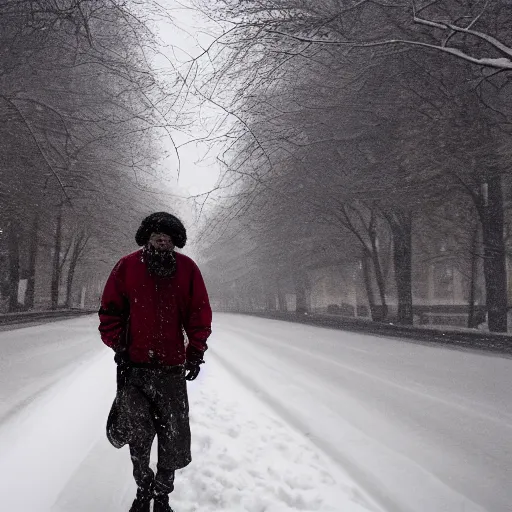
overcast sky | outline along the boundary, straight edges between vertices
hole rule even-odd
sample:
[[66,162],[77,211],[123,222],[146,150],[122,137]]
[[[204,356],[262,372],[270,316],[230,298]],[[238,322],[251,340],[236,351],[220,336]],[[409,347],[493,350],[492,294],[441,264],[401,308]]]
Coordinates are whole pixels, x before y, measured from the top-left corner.
[[[219,176],[220,168],[215,160],[216,154],[212,153],[205,158],[208,148],[204,143],[192,142],[196,138],[205,137],[206,131],[199,128],[200,113],[198,109],[191,116],[197,124],[190,131],[190,135],[183,134],[178,131],[173,131],[174,142],[179,146],[180,164],[180,174],[178,178],[176,151],[170,139],[164,139],[165,151],[170,155],[161,162],[161,169],[165,177],[163,188],[164,192],[187,197],[211,191],[215,186]],[[182,63],[182,74],[188,69],[187,62],[201,54],[214,38],[214,34],[221,34],[220,29],[213,26],[197,11],[191,8],[189,0],[161,0],[160,5],[166,6],[172,18],[172,22],[159,21],[157,28],[159,37],[162,41],[161,51],[173,62],[177,60]],[[170,200],[169,210],[179,214],[187,227],[189,238],[186,253],[196,258],[196,235],[199,227],[197,214],[198,210],[194,209],[192,201],[180,201],[172,204],[172,196],[168,196]],[[216,112],[214,105],[201,108],[201,119],[204,123],[205,116],[217,119],[220,114]],[[165,72],[170,70],[170,64],[162,57],[158,57],[154,64]],[[208,202],[204,210],[208,209]]]
[[[178,59],[186,66],[186,62],[190,57],[199,55],[212,40],[211,34],[214,29],[199,12],[191,8],[188,1],[167,0],[162,4],[168,6],[172,17],[174,25],[170,22],[160,22],[158,28],[160,37],[164,43],[162,50],[171,60]],[[165,144],[170,156],[162,163],[171,180],[182,192],[193,195],[209,191],[215,186],[219,173],[219,168],[213,156],[203,159],[207,149],[205,145],[192,142],[180,148],[181,172],[178,180],[175,150],[169,139]],[[192,138],[174,132],[174,140],[178,145],[186,142]],[[199,137],[204,134],[197,128],[193,133],[192,137]],[[163,65],[170,66],[162,60]]]

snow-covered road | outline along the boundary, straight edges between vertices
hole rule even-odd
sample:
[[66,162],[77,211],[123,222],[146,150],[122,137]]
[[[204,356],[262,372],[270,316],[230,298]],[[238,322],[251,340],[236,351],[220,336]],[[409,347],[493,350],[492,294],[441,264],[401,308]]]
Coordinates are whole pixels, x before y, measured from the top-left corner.
[[216,324],[215,355],[286,419],[343,467],[390,511],[453,512],[485,511],[494,512],[510,512],[512,508],[512,359],[479,354],[315,327],[256,318],[217,314]]
[[[105,420],[115,392],[115,368],[110,351],[102,346],[97,333],[97,319],[93,317],[0,332],[0,384],[2,404],[0,426],[0,509],[19,512],[127,512],[136,492],[127,447],[117,451],[108,444],[104,432]],[[176,512],[291,512],[296,510],[326,512],[381,512],[371,497],[309,440],[296,431],[223,368],[213,355],[197,380],[189,386],[194,462],[178,474],[172,502]]]
[[[512,499],[512,360],[296,324],[242,316],[216,314],[208,359],[197,381],[189,385],[190,395],[194,462],[177,476],[177,488],[172,497],[177,512],[290,512],[294,510],[332,512],[362,512],[384,510],[391,512],[510,512]],[[92,317],[0,332],[0,493],[3,509],[24,512],[120,512],[128,510],[134,491],[127,449],[115,451],[104,438],[104,423],[114,392],[114,366],[110,352],[102,347],[96,333],[96,319]]]

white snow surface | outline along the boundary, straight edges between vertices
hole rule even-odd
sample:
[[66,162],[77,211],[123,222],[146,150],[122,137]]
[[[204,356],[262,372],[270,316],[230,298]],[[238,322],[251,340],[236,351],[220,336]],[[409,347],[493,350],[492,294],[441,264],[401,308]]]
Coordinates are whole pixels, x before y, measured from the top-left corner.
[[[115,368],[110,351],[102,346],[97,334],[95,316],[0,332],[0,485],[1,509],[19,512],[119,512],[128,510],[135,494],[128,449],[115,450],[106,440],[104,430],[106,419],[115,391]],[[293,511],[358,512],[377,512],[383,510],[347,472],[309,439],[306,433],[293,426],[250,387],[223,363],[225,355],[219,358],[214,347],[198,379],[189,385],[191,416],[193,463],[177,473],[176,489],[171,495],[173,508],[178,512],[289,512]],[[253,362],[227,357],[243,373]],[[218,333],[210,340],[213,348],[221,338],[223,330],[217,329]]]
[[[287,512],[291,511],[368,512],[510,512],[512,508],[512,359],[404,341],[245,316],[216,314],[205,364],[197,380],[189,384],[194,460],[190,466],[178,472],[171,502],[176,512]],[[99,342],[96,316],[0,331],[0,510],[23,512],[127,512],[135,493],[127,447],[116,451],[105,438],[104,427],[115,390],[115,367],[111,352]]]
[[216,357],[292,425],[307,435],[324,452],[342,467],[389,512],[512,512],[512,359],[387,338],[264,319],[231,315],[217,315],[214,351]]

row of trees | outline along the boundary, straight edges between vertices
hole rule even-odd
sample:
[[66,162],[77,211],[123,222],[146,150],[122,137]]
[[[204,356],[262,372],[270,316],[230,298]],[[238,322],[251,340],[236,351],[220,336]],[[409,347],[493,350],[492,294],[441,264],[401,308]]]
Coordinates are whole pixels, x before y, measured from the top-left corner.
[[[220,159],[225,168],[219,187],[219,203],[204,232],[205,251],[219,287],[231,286],[235,277],[250,294],[264,281],[269,294],[279,296],[279,282],[293,277],[299,309],[303,309],[308,270],[322,264],[361,262],[368,301],[376,319],[387,319],[389,296],[397,298],[397,322],[413,323],[412,268],[431,257],[440,241],[447,243],[470,282],[470,305],[474,304],[479,268],[483,273],[490,330],[507,331],[507,249],[510,215],[508,204],[511,198],[510,143],[512,51],[510,21],[512,9],[508,2],[438,1],[405,2],[264,0],[239,2],[225,0],[202,8],[227,30],[209,50],[213,69],[200,87],[203,95],[222,107],[228,117],[236,120],[225,133],[227,143]],[[229,253],[231,264],[219,279],[219,263]],[[212,245],[212,234],[221,232]]]
[[[43,306],[72,305],[75,280],[100,281],[118,256],[133,247],[133,235],[141,217],[154,208],[165,208],[171,196],[165,193],[165,184],[157,169],[161,136],[177,125],[175,104],[178,87],[167,75],[164,84],[152,67],[159,47],[151,28],[153,20],[166,14],[155,3],[73,0],[17,0],[0,4],[0,227],[1,287],[2,309],[11,311],[33,308],[39,294]],[[19,301],[20,283],[27,282],[23,302]]]

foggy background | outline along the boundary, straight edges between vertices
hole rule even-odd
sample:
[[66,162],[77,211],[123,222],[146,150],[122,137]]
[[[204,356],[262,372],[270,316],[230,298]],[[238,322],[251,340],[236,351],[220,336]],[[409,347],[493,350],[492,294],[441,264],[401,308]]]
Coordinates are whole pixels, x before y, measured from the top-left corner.
[[199,259],[217,310],[318,312],[410,324],[438,324],[505,331],[510,289],[510,74],[512,68],[509,27],[511,7],[507,2],[446,1],[382,3],[347,1],[169,2],[94,3],[10,2],[1,5],[1,156],[0,253],[2,273],[0,306],[3,312],[64,308],[96,308],[105,277],[119,257],[134,249],[133,235],[142,217],[153,211],[169,210],[183,217],[192,236],[188,251]]

